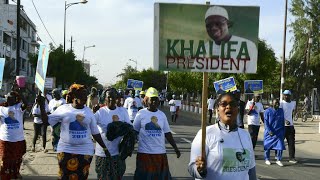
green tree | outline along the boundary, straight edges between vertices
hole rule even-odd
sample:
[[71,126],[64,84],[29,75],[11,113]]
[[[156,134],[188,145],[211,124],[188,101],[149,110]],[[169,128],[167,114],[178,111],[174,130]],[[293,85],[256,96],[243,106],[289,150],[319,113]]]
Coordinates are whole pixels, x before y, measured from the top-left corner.
[[[290,25],[291,31],[294,35],[292,39],[293,43],[293,48],[290,53],[291,57],[286,64],[287,69],[286,70],[287,81],[285,83],[286,88],[294,90],[294,95],[297,99],[301,98],[303,94],[310,92],[313,87],[320,89],[320,71],[317,70],[320,65],[320,34],[319,30],[320,24],[320,18],[319,14],[320,4],[319,0],[292,0],[292,8],[289,10],[294,17],[294,21]],[[309,38],[312,38],[312,43],[308,44]]]

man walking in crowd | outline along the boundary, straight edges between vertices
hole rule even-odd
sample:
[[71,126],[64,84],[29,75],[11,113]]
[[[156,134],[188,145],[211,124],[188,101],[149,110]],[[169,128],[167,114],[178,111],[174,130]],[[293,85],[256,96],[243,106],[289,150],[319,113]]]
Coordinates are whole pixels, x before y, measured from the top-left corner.
[[303,117],[302,121],[305,122],[306,122],[309,115],[311,115],[311,102],[308,96],[308,94],[305,94],[303,109]]
[[[53,98],[54,99],[50,100],[48,107],[49,108],[49,112],[52,113],[60,106],[67,103],[66,102],[65,99],[61,98],[60,91],[58,89],[54,89],[52,92]],[[55,151],[57,150],[57,146],[60,138],[60,131],[61,123],[59,122],[53,126],[52,129],[52,142],[53,150]]]
[[260,117],[263,122],[263,111],[264,113],[263,105],[259,102],[260,100],[260,96],[257,94],[255,94],[253,99],[252,101],[248,101],[246,105],[247,114],[248,130],[250,134],[252,140],[253,148],[255,148],[259,132],[260,126]]
[[178,96],[175,100],[176,112],[175,121],[175,123],[179,115],[179,112],[181,108],[182,103],[181,100],[181,96]]
[[135,94],[132,90],[130,94],[131,97],[128,97],[125,101],[123,107],[127,109],[128,111],[130,122],[131,120],[132,124],[138,111],[137,102],[135,100]]
[[169,102],[171,117],[172,122],[175,122],[177,117],[176,114],[177,116],[176,111],[176,96],[174,95],[172,95],[172,98]]
[[88,96],[86,105],[88,105],[86,106],[93,110],[94,107],[99,104],[99,101],[98,92],[97,88],[93,87],[92,86],[90,94]]
[[236,98],[238,102],[238,106],[239,110],[237,118],[237,126],[240,128],[244,129],[244,124],[243,119],[244,121],[245,108],[245,104],[246,106],[245,102],[240,99],[241,92],[238,88],[235,92],[234,90],[235,98]]
[[289,153],[289,162],[292,163],[297,163],[297,161],[295,159],[295,129],[293,123],[293,115],[296,107],[296,103],[295,101],[291,101],[291,91],[289,90],[285,90],[283,93],[283,99],[280,103],[280,108],[282,108],[284,112],[285,124],[285,137],[287,141],[288,145]]
[[284,138],[285,131],[284,126],[285,121],[284,118],[284,113],[282,108],[279,108],[280,104],[279,99],[274,99],[273,102],[272,107],[269,108],[265,111],[264,116],[264,125],[265,129],[264,134],[264,151],[265,162],[267,165],[271,165],[270,158],[270,150],[277,150],[276,159],[277,159],[276,164],[277,164],[282,167],[283,165],[281,161],[282,157],[282,153],[284,149],[285,151]]
[[135,93],[135,95],[134,99],[137,105],[138,110],[142,109],[143,107],[141,100],[139,96],[140,96],[140,92],[138,89]]
[[145,91],[142,91],[138,94],[140,94],[140,100],[143,106],[144,109],[146,106],[144,102],[145,95]]
[[208,106],[209,118],[209,124],[212,124],[212,118],[214,106],[215,100],[213,97],[213,95],[210,95],[210,97],[207,101]]

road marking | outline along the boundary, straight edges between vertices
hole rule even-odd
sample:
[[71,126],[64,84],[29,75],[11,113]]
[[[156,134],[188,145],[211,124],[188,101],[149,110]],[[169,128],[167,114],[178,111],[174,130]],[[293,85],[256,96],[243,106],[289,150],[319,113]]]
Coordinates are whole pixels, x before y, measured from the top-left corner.
[[175,132],[171,131],[172,134],[177,134]]
[[186,142],[191,144],[192,142],[189,140],[185,138],[180,138]]

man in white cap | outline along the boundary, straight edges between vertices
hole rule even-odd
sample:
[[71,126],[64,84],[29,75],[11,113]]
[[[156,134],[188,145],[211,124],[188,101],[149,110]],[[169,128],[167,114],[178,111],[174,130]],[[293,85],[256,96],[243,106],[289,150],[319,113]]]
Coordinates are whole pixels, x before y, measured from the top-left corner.
[[[214,42],[210,41],[205,44],[206,52],[205,58],[209,58],[214,57],[214,59],[232,59],[236,61],[241,58],[241,62],[239,64],[239,69],[241,72],[245,72],[248,70],[251,72],[255,72],[257,63],[257,48],[254,42],[244,38],[233,35],[229,33],[229,29],[232,25],[232,23],[229,19],[229,15],[225,8],[218,6],[211,6],[206,12],[205,16],[205,20],[206,30],[209,36]],[[207,61],[203,61],[196,59],[194,62],[193,67],[194,67],[193,71],[202,71],[205,67],[207,72],[213,71],[216,72],[227,72],[228,70],[221,68],[213,68],[219,66],[219,61],[213,61],[211,60]],[[208,69],[207,67],[214,67]],[[225,65],[226,67],[229,65]],[[228,63],[231,64],[231,62]]]
[[295,159],[295,131],[293,123],[293,115],[296,107],[296,103],[295,101],[291,101],[291,91],[289,90],[285,90],[283,93],[283,100],[281,100],[280,104],[280,108],[282,108],[284,112],[285,124],[285,139],[287,139],[288,146],[289,152],[289,162],[292,163],[297,163],[297,161]]

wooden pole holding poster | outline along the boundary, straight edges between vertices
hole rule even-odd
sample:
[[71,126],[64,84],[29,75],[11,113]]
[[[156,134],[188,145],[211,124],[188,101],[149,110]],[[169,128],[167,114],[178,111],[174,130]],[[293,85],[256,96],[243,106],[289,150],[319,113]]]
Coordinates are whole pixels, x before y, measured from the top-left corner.
[[[206,133],[207,115],[207,107],[208,89],[208,72],[203,72],[203,78],[202,95],[202,113],[201,117],[202,119],[201,124],[202,134],[201,151],[201,155],[204,160],[206,156],[205,148],[206,142]],[[207,0],[206,5],[210,5],[210,1],[208,1]]]
[[207,115],[207,106],[208,88],[208,72],[203,72],[203,78],[202,95],[202,117],[201,125],[202,133],[202,139],[201,154],[202,158],[205,158],[206,152],[205,153],[206,137],[206,133]]

